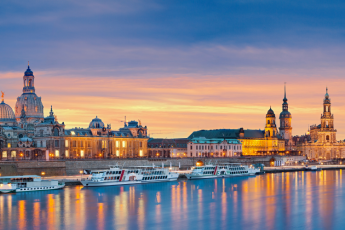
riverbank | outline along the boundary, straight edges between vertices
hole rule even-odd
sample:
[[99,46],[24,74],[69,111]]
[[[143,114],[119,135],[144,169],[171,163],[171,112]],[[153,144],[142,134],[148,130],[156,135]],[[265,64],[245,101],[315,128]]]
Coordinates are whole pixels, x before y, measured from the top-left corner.
[[[266,173],[275,173],[290,172],[303,171],[307,171],[305,168],[305,166],[281,166],[277,167],[264,167],[265,174]],[[317,168],[321,168],[323,170],[334,170],[345,169],[345,165],[317,165],[316,164]],[[310,164],[309,169],[311,166]]]
[[[59,182],[63,182],[68,186],[82,185],[80,181],[90,177],[90,175],[74,175],[70,176],[57,176],[43,177],[44,180],[58,180]],[[277,167],[264,167],[265,174],[266,173],[275,173],[290,172],[307,171],[304,166],[281,166]],[[317,167],[322,169],[323,170],[334,170],[345,169],[345,165],[317,165]],[[180,174],[178,179],[186,179],[185,172]]]

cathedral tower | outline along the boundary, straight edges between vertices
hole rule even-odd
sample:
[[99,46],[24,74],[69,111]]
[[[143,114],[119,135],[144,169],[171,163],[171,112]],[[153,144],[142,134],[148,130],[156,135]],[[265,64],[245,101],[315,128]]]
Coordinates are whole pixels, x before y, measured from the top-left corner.
[[292,117],[290,112],[288,110],[288,105],[286,95],[286,84],[284,84],[284,97],[282,107],[282,111],[279,118],[280,120],[280,126],[279,131],[280,129],[280,134],[284,140],[288,141],[292,139],[292,132],[291,121]]
[[30,124],[37,123],[43,120],[44,120],[43,107],[41,100],[42,99],[35,94],[34,80],[34,76],[29,66],[28,67],[24,74],[23,79],[24,86],[23,87],[23,93],[19,98],[18,96],[15,108],[15,116],[18,123],[20,123],[21,119],[22,111],[23,109],[25,112],[26,118],[28,123]]
[[265,136],[266,137],[270,137],[270,138],[278,136],[277,135],[277,130],[275,120],[276,118],[273,110],[270,108],[267,113],[266,116]]
[[319,132],[318,133],[318,142],[325,143],[335,143],[336,141],[336,131],[334,128],[334,118],[332,113],[331,115],[331,101],[329,97],[328,90],[328,88],[326,88],[326,92],[325,97],[323,101],[323,113],[321,116],[321,127]]

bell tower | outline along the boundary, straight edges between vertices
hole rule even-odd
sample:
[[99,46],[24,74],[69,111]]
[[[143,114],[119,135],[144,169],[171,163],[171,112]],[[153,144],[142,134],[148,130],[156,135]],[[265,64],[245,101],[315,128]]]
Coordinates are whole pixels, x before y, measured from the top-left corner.
[[335,143],[336,141],[336,131],[334,128],[334,117],[332,113],[331,115],[331,101],[329,97],[328,90],[328,88],[326,88],[326,92],[325,97],[323,101],[323,113],[321,116],[321,128],[319,132],[318,133],[318,142],[325,143]]
[[284,140],[288,141],[292,139],[292,131],[291,122],[292,118],[291,114],[288,110],[288,105],[286,95],[286,82],[284,85],[284,97],[282,107],[282,111],[279,118],[280,120],[280,126],[279,131],[280,129],[280,134]]
[[270,138],[276,137],[277,135],[277,129],[275,119],[276,118],[274,112],[270,106],[270,108],[267,113],[266,116],[265,134],[265,137]]

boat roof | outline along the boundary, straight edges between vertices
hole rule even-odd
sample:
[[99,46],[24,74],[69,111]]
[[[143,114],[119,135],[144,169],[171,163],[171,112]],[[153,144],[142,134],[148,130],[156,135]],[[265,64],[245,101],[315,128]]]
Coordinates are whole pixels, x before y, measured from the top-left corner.
[[240,163],[221,163],[219,164],[226,165],[243,165]]
[[0,179],[4,179],[15,178],[23,178],[36,177],[40,177],[42,176],[34,175],[24,175],[22,176],[6,176],[0,177]]

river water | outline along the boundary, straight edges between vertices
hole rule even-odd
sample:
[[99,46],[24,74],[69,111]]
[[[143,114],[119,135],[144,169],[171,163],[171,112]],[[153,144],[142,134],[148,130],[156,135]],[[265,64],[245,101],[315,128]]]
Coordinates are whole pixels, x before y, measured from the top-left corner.
[[84,188],[80,186],[69,186],[62,190],[33,192],[13,194],[0,194],[0,229],[127,229],[173,229],[177,230],[194,229],[280,229],[345,229],[345,176],[343,170],[336,171],[308,172],[298,172],[262,175],[254,177],[244,177],[211,179],[190,181],[182,180],[175,182],[137,185],[131,186],[91,188]]

